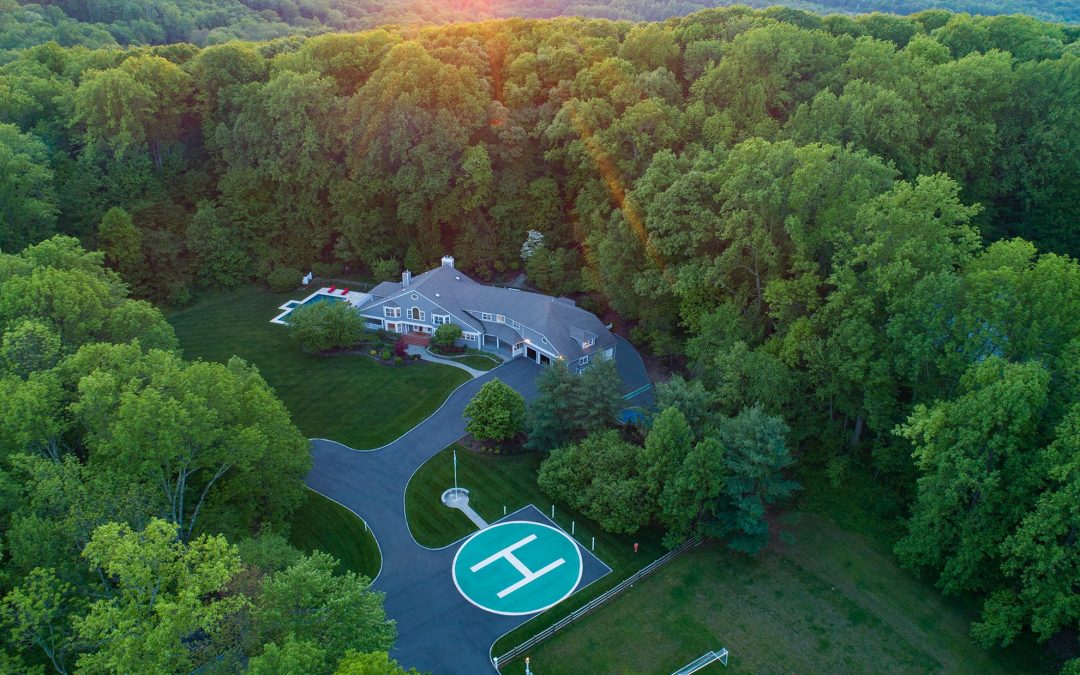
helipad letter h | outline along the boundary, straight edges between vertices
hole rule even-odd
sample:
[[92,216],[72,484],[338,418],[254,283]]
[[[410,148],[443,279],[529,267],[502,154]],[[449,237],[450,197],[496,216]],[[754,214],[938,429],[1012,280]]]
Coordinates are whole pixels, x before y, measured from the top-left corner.
[[499,559],[504,559],[522,575],[522,579],[514,583],[496,594],[501,599],[566,563],[565,559],[560,558],[536,571],[531,570],[514,555],[514,551],[537,539],[535,533],[528,536],[471,566],[470,571],[475,573]]

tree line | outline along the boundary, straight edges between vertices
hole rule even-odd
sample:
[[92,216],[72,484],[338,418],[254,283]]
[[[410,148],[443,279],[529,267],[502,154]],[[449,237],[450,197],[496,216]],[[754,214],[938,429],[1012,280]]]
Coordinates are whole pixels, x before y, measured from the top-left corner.
[[836,12],[854,14],[876,12],[910,14],[936,8],[983,15],[1024,14],[1046,21],[1073,23],[1080,21],[1080,9],[1067,0],[676,0],[659,3],[649,0],[599,0],[583,3],[566,0],[457,0],[452,3],[433,3],[420,0],[391,0],[375,3],[358,0],[222,0],[150,0],[145,2],[57,1],[0,0],[0,61],[4,60],[4,52],[54,41],[65,47],[80,46],[91,48],[188,42],[198,45],[220,44],[232,40],[268,40],[287,36],[363,30],[385,25],[420,25],[517,17],[542,18],[569,16],[636,21],[658,21],[706,9],[736,5],[765,9],[775,5],[823,14]]
[[[582,305],[607,317],[705,389],[704,415],[678,405],[694,436],[671,444],[674,470],[661,483],[624,467],[629,484],[677,484],[704,443],[729,443],[746,410],[777,421],[794,463],[761,464],[825,477],[838,487],[860,471],[873,475],[886,516],[905,530],[896,547],[903,563],[936,579],[944,592],[978,596],[986,604],[973,632],[986,645],[1007,643],[1026,630],[1044,639],[1075,634],[1080,618],[1071,590],[1078,582],[1075,444],[1080,283],[1076,206],[1080,199],[1080,60],[1074,28],[1017,16],[973,17],[933,9],[910,16],[821,16],[794,10],[727,8],[654,23],[574,19],[498,21],[198,47],[184,45],[118,50],[29,48],[0,70],[0,210],[8,223],[0,248],[13,251],[59,230],[100,248],[108,265],[141,297],[173,305],[289,267],[333,275],[347,266],[384,278],[431,264],[448,251],[471,273],[485,279],[525,267],[547,292],[577,292]],[[716,487],[709,504],[736,504],[735,480]],[[575,455],[629,457],[614,441]],[[585,444],[589,433],[551,447]]]

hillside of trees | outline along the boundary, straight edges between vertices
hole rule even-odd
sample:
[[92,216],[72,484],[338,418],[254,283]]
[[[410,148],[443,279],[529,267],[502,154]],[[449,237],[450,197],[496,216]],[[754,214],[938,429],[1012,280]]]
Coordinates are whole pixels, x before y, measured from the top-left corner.
[[[696,420],[735,420],[748,408],[783,430],[795,474],[823,476],[838,490],[857,472],[874,476],[877,513],[901,529],[895,551],[904,563],[950,593],[982,603],[972,634],[988,649],[1029,633],[1075,657],[1080,616],[1080,264],[1080,48],[1075,30],[1025,17],[973,17],[934,10],[907,16],[821,16],[793,10],[726,8],[655,23],[579,19],[511,20],[218,45],[93,50],[48,44],[22,50],[0,72],[0,250],[10,253],[62,232],[102,252],[107,272],[69,252],[57,264],[36,250],[0,258],[0,328],[14,355],[4,386],[26,388],[27,406],[45,396],[94,397],[71,408],[78,416],[6,431],[7,452],[50,453],[55,425],[70,425],[85,456],[104,453],[123,471],[122,442],[100,411],[132,406],[117,422],[128,434],[161,432],[138,424],[140,396],[117,396],[115,380],[158,365],[179,382],[194,380],[174,358],[166,332],[137,347],[80,348],[90,340],[130,341],[141,322],[96,314],[121,303],[120,278],[138,298],[178,306],[203,293],[257,281],[285,266],[333,276],[348,267],[388,278],[453,253],[465,270],[484,279],[524,268],[543,291],[571,294],[693,381],[679,410],[697,434]],[[222,534],[278,517],[219,507],[254,503],[252,497],[223,491],[206,513]],[[217,374],[242,392],[266,396],[238,362]],[[681,461],[715,449],[735,422],[724,422]],[[23,339],[50,346],[44,363],[21,364]],[[57,290],[87,287],[87,304],[51,301]],[[133,392],[176,395],[144,374]],[[67,556],[91,539],[82,528],[66,545]],[[704,521],[678,522],[679,532],[710,531]],[[667,436],[685,437],[673,412]]]
[[421,0],[149,0],[138,2],[0,0],[0,61],[6,51],[54,41],[63,46],[103,47],[188,42],[198,45],[219,44],[233,39],[265,40],[292,35],[310,35],[339,31],[356,31],[389,24],[402,25],[433,24],[515,17],[540,18],[571,16],[636,21],[659,21],[705,9],[738,5],[765,8],[777,5],[824,14],[886,12],[905,15],[935,8],[982,15],[1025,14],[1046,21],[1080,23],[1080,7],[1070,0],[677,0],[658,2],[654,0],[597,0],[590,2],[563,0],[459,0],[444,3]]

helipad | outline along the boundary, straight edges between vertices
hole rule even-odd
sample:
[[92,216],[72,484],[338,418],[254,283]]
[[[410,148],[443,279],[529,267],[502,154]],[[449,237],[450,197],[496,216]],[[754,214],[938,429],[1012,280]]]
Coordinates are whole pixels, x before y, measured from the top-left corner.
[[453,580],[458,590],[470,603],[487,611],[504,615],[521,615],[537,613],[553,606],[573,593],[582,579],[583,561],[579,547],[570,536],[555,527],[531,521],[510,521],[494,525],[478,532],[463,543],[455,555],[452,566]]

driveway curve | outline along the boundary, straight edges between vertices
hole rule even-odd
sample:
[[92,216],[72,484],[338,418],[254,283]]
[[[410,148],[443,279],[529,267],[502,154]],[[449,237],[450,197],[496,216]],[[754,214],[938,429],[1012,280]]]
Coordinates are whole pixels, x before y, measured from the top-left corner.
[[377,540],[382,554],[382,568],[372,587],[386,594],[385,606],[388,616],[397,621],[399,637],[393,655],[405,666],[441,673],[475,673],[493,670],[487,653],[493,641],[528,618],[489,614],[471,605],[457,592],[448,573],[454,546],[432,551],[420,545],[412,537],[405,517],[404,496],[408,480],[426,461],[465,434],[464,407],[485,382],[498,378],[530,400],[537,394],[536,379],[541,367],[522,358],[496,368],[458,387],[436,412],[392,443],[373,450],[359,451],[329,439],[312,439],[313,467],[305,480],[309,487],[345,506],[363,518]]

